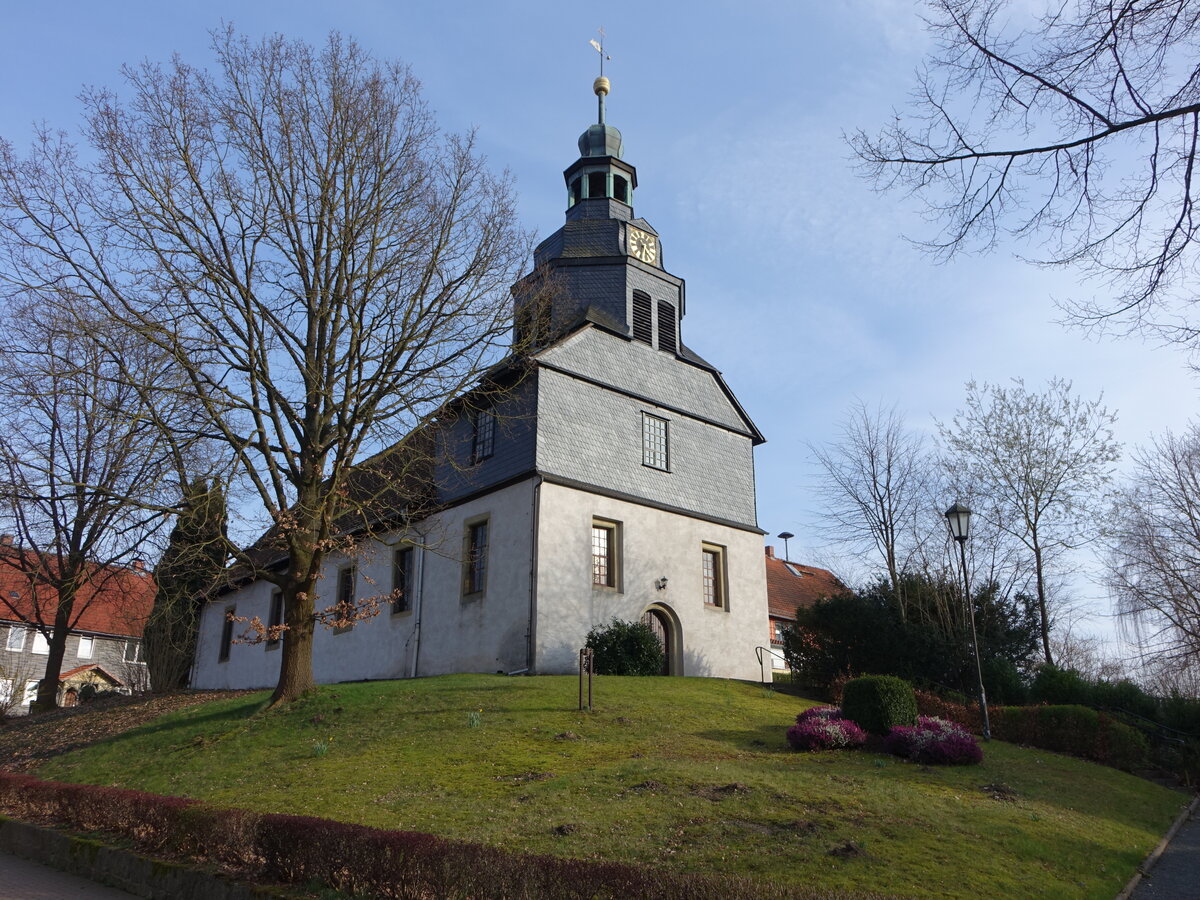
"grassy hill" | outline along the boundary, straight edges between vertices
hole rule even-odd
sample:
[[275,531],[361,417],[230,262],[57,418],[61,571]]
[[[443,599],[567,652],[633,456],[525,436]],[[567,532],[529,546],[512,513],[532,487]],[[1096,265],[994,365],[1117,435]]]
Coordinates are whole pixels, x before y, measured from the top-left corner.
[[807,701],[744,683],[704,679],[599,677],[594,712],[577,711],[577,680],[569,677],[510,678],[472,675],[330,686],[282,711],[263,712],[264,694],[211,702],[173,713],[108,741],[52,759],[36,772],[45,778],[134,788],[261,810],[314,815],[386,828],[404,828],[535,852],[626,860],[683,870],[736,873],[806,884],[926,897],[1113,897],[1166,829],[1186,798],[1141,779],[1074,759],[992,741],[982,766],[932,769],[867,752],[793,753],[783,733]]

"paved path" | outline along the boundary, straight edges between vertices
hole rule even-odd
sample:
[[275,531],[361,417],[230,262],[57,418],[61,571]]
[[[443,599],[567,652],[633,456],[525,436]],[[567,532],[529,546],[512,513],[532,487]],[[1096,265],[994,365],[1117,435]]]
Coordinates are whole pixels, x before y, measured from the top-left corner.
[[0,900],[128,900],[134,895],[87,880],[37,863],[4,853],[0,853]]
[[1200,811],[1195,811],[1175,835],[1155,864],[1141,880],[1131,895],[1129,900],[1197,900],[1200,896]]

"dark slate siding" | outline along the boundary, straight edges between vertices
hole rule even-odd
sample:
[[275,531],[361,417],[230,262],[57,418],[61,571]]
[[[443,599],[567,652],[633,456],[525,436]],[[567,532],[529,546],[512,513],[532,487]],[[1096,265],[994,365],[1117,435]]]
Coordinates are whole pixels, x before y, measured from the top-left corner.
[[516,476],[533,470],[535,461],[537,397],[535,378],[531,375],[506,399],[494,405],[496,420],[493,456],[471,466],[472,428],[469,418],[463,417],[448,427],[444,438],[451,462],[443,459],[437,464],[435,476],[441,502],[452,502],[491,486],[500,484]]

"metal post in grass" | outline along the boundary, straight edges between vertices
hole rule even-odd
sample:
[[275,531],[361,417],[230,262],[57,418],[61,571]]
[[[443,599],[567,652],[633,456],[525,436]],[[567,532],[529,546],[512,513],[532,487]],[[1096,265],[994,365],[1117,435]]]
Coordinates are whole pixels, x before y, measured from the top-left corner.
[[[579,710],[592,711],[592,678],[594,667],[593,652],[592,648],[582,648],[580,652],[579,669]],[[585,675],[586,673],[587,697],[587,703],[585,708],[584,701],[584,689]]]
[[965,544],[969,537],[971,511],[966,506],[957,502],[944,513],[952,536],[959,546],[964,589],[963,597],[969,613],[972,645],[976,666],[978,682],[978,695],[982,719],[983,739],[990,742],[990,724],[982,671],[973,604],[970,595],[969,579],[965,551]]

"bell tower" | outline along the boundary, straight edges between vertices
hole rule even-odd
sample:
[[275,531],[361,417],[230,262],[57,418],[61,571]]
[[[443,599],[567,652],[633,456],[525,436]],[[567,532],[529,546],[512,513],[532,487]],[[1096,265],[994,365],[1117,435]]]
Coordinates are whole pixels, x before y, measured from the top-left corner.
[[679,337],[679,324],[684,312],[684,281],[664,270],[660,237],[647,221],[634,215],[633,199],[637,184],[637,169],[623,158],[623,139],[620,131],[606,122],[606,99],[611,90],[611,81],[601,74],[592,85],[597,98],[597,122],[586,129],[578,140],[579,158],[563,172],[568,194],[564,225],[539,244],[534,253],[535,270],[514,286],[516,339],[522,346],[535,348],[549,343],[585,320],[670,354],[686,354]]

